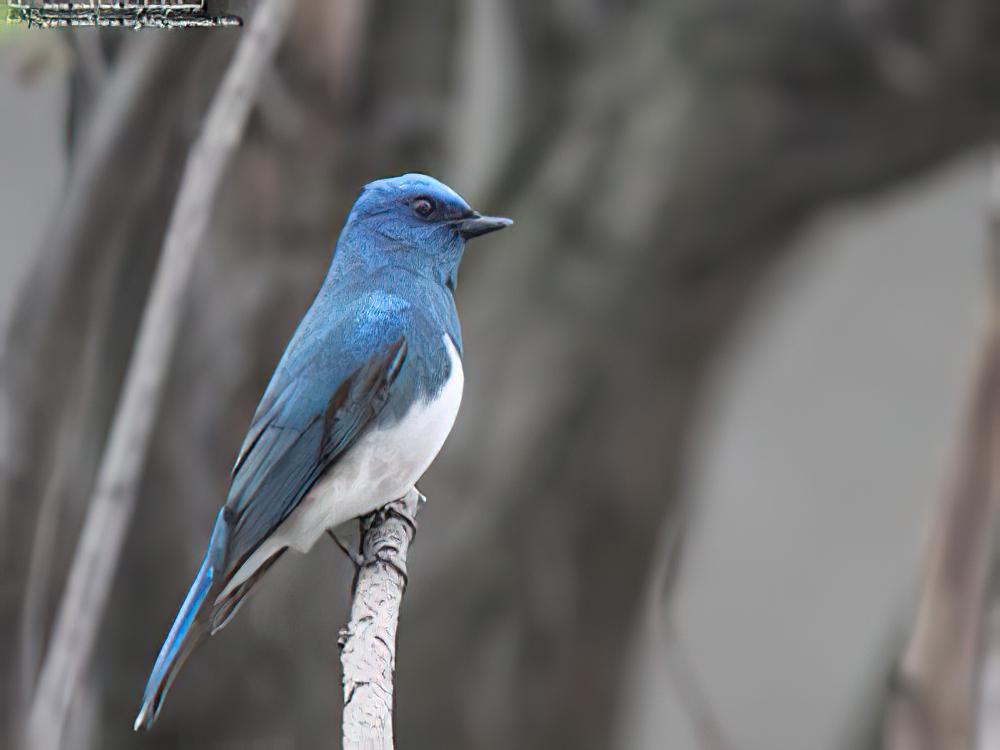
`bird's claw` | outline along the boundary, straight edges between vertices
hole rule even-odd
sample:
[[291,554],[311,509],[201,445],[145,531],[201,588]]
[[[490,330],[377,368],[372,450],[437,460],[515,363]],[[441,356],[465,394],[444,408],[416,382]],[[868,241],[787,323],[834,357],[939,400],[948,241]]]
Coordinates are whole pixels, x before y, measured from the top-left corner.
[[[354,581],[352,585],[352,595],[356,588],[359,576],[362,569],[379,563],[383,563],[394,569],[403,579],[404,590],[408,583],[408,575],[405,569],[397,563],[380,548],[374,555],[366,556],[350,550],[333,531],[328,529],[327,533],[353,564],[355,569]],[[406,520],[401,514],[396,513],[401,519]]]
[[386,517],[394,517],[403,522],[410,530],[410,536],[411,540],[415,538],[417,530],[416,520],[406,514],[400,512],[390,505],[383,508],[380,512]]
[[408,574],[404,567],[395,562],[391,557],[384,555],[381,549],[370,560],[366,561],[366,565],[373,565],[380,562],[385,564],[392,568],[401,576],[404,590],[408,583]]

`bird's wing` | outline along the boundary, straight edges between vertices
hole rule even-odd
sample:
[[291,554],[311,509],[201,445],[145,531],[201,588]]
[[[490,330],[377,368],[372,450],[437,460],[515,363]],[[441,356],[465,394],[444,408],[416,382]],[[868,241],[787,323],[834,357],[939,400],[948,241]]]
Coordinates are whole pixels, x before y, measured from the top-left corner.
[[250,554],[266,539],[297,505],[323,471],[337,460],[354,442],[390,399],[393,385],[407,356],[407,345],[402,321],[358,305],[342,314],[340,327],[332,326],[323,340],[314,341],[311,321],[304,320],[261,401],[235,467],[228,500],[219,516],[202,566],[161,649],[148,682],[136,726],[150,727],[176,674],[197,643],[227,623],[260,573],[268,568],[283,550],[266,560],[258,571],[219,601],[217,597]]
[[230,530],[226,560],[226,579],[230,578],[253,552],[287,517],[308,492],[321,474],[347,450],[382,409],[390,395],[390,389],[406,359],[407,347],[405,337],[399,337],[378,347],[375,353],[341,377],[331,376],[321,355],[290,371],[280,368],[259,407],[235,466],[225,511]]

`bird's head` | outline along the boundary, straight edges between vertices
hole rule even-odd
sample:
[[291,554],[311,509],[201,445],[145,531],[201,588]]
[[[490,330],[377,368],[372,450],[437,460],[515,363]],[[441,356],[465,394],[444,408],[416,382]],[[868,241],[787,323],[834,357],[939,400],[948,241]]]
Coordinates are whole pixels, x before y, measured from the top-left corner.
[[510,219],[482,215],[474,211],[464,199],[448,186],[433,178],[422,174],[406,174],[401,176],[377,180],[365,186],[353,207],[341,237],[338,254],[345,253],[368,265],[388,265],[408,268],[420,272],[430,271],[440,276],[442,282],[452,285],[467,240],[503,228],[513,223]]

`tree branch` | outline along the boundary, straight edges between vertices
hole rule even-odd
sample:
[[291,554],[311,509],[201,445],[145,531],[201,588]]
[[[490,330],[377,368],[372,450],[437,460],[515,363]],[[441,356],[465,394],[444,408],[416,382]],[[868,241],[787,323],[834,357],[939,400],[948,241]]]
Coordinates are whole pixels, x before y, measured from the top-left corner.
[[340,633],[341,660],[343,669],[343,750],[391,750],[394,744],[392,723],[396,638],[400,607],[406,583],[406,561],[415,528],[415,513],[424,498],[416,489],[363,519],[361,549],[365,562],[360,569],[356,580],[349,623]]
[[995,524],[1000,508],[1000,488],[996,479],[1000,417],[1000,205],[1000,164],[994,166],[994,194],[991,201],[990,311],[980,347],[979,360],[962,431],[956,471],[952,484],[942,497],[922,588],[916,620],[902,659],[887,714],[885,747],[889,750],[971,750],[975,741],[975,724],[983,629],[988,593],[989,572],[995,555]]
[[165,239],[163,250],[98,475],[96,486],[70,571],[68,583],[60,605],[51,642],[28,718],[25,739],[28,748],[49,750],[59,747],[61,730],[93,649],[133,506],[183,309],[183,300],[198,249],[203,238],[213,200],[225,168],[243,130],[262,72],[274,54],[292,8],[291,0],[262,0],[212,103],[201,134],[192,147]]

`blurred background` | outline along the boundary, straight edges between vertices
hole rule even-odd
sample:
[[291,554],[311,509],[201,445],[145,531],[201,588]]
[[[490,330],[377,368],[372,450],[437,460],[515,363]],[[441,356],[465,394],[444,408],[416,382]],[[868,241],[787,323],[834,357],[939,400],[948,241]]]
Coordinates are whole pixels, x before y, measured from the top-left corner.
[[[284,345],[322,280],[338,230],[364,182],[416,170],[440,177],[483,211],[514,217],[517,226],[469,248],[457,293],[466,344],[466,392],[454,433],[427,477],[401,622],[397,666],[396,734],[402,748],[624,748],[628,750],[844,750],[893,746],[886,718],[906,687],[897,665],[914,643],[915,622],[936,606],[923,574],[941,548],[977,557],[953,641],[971,634],[958,711],[968,722],[922,747],[1000,749],[1000,642],[990,584],[995,491],[979,485],[977,518],[949,536],[947,504],[970,449],[965,415],[980,414],[973,384],[992,319],[989,255],[990,144],[1000,130],[1000,6],[989,0],[558,0],[426,0],[300,0],[210,213],[139,497],[94,656],[64,735],[65,748],[311,748],[338,744],[341,705],[337,631],[347,620],[352,568],[332,543],[281,560],[230,627],[186,664],[153,733],[133,735],[131,725],[156,651],[199,563],[244,430]],[[186,156],[242,31],[45,30],[0,26],[0,95],[6,144],[0,154],[0,743],[12,747],[30,701]],[[224,4],[249,19],[254,2]]]

